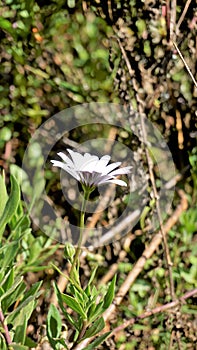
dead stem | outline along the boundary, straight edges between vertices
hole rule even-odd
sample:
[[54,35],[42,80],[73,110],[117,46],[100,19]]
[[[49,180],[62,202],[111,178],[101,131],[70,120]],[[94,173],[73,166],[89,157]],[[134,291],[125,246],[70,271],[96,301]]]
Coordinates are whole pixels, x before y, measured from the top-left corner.
[[189,7],[192,0],[187,0],[186,4],[185,5],[184,9],[177,23],[176,28],[176,33],[178,36],[179,30],[179,29],[184,19]]
[[125,322],[119,326],[113,329],[112,333],[110,336],[132,325],[140,320],[147,318],[154,315],[174,308],[179,305],[180,305],[185,302],[185,300],[197,294],[197,288],[195,289],[190,291],[181,296],[180,298],[168,303],[157,307],[149,311],[147,311],[140,315],[136,317],[130,319]]
[[191,71],[184,58],[176,43],[174,41],[173,44],[177,51],[187,70],[189,75],[190,75],[191,78],[196,88],[197,88],[197,82],[194,77]]

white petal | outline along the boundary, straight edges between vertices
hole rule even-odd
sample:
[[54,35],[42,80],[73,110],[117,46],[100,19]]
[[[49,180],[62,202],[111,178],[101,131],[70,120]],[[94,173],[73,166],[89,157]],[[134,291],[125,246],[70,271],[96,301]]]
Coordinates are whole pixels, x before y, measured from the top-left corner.
[[[107,175],[102,175],[97,173],[94,175],[93,181],[94,185],[97,185],[102,184],[109,180],[110,178],[112,178]],[[95,175],[97,174],[97,176]]]
[[117,168],[121,163],[122,162],[115,162],[117,163],[113,163],[107,166],[106,165],[105,172],[103,173],[107,174],[110,173],[113,169]]
[[51,160],[51,161],[53,164],[53,166],[56,166],[61,168],[71,175],[77,180],[79,181],[80,179],[79,175],[77,173],[74,169],[69,168],[69,166],[62,162],[54,160]]
[[127,186],[127,183],[124,181],[117,179],[111,179],[113,180],[108,180],[104,183],[112,183],[122,186]]
[[104,155],[106,156],[101,157],[98,161],[95,168],[95,171],[102,173],[105,173],[106,166],[109,162],[111,158],[109,155]]
[[69,165],[69,166],[74,167],[74,164],[72,160],[66,155],[62,152],[56,153],[59,154],[57,155],[61,157],[63,161]]
[[97,160],[97,162],[99,158],[95,155],[90,155],[89,153],[85,153],[84,156],[84,162],[87,163],[85,162],[93,161]]
[[119,175],[126,174],[130,173],[130,169],[133,167],[129,166],[127,167],[119,168],[119,169],[112,171],[109,175],[115,176]]
[[99,159],[97,156],[93,156],[88,153],[85,153],[84,156],[84,161],[81,167],[80,168],[81,171],[86,171],[91,172],[95,170],[95,166]]
[[53,166],[57,166],[58,167],[63,168],[63,167],[65,164],[63,162],[55,160],[51,160],[51,163],[53,163]]
[[80,169],[80,168],[84,163],[84,159],[83,155],[80,154],[80,153],[72,151],[73,150],[68,149],[67,150],[71,156],[74,164],[74,166],[76,170]]

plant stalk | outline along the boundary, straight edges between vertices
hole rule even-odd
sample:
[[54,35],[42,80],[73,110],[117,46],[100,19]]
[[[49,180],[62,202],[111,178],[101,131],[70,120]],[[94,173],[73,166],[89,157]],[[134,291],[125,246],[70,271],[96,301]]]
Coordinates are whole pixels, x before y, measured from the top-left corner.
[[2,310],[0,310],[0,321],[4,330],[4,337],[8,346],[12,343],[12,342],[9,332],[8,328],[4,321],[5,320],[4,317]]
[[80,227],[79,238],[75,254],[72,265],[70,273],[70,277],[75,280],[74,275],[74,271],[75,267],[78,268],[79,264],[79,253],[80,255],[82,241],[84,228],[85,226],[85,218],[86,206],[89,199],[89,197],[94,188],[90,188],[83,186],[83,188],[84,194],[82,203],[81,208],[80,223]]

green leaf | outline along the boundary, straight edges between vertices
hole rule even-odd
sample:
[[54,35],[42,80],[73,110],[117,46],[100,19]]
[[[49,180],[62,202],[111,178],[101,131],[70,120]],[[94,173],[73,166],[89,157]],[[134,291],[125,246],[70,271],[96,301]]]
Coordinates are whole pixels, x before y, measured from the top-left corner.
[[20,344],[24,345],[25,340],[26,336],[27,320],[27,319],[26,315],[23,315],[23,322],[17,326],[16,327],[15,333],[14,336],[14,341],[16,344]]
[[14,176],[12,175],[10,176],[11,182],[11,192],[9,198],[6,203],[3,213],[0,219],[0,239],[4,231],[6,225],[11,219],[14,214],[15,213],[19,203],[20,197],[20,189],[18,184]]
[[[7,323],[11,323],[14,325],[16,322],[17,317],[20,317],[21,315],[19,312],[33,301],[35,302],[35,299],[38,298],[41,293],[41,291],[38,291],[42,283],[42,281],[35,283],[30,289],[28,292],[26,292],[22,300],[19,304],[17,308],[10,312],[8,316],[7,317]],[[30,312],[32,305],[31,303],[29,307],[27,307],[26,312],[30,313]],[[22,292],[20,295],[23,294]]]
[[11,345],[10,343],[10,349],[17,350],[28,350],[29,348],[27,346],[15,344],[16,343],[12,343]]
[[81,340],[92,337],[93,336],[99,333],[105,326],[105,322],[102,316],[101,318],[97,319],[85,333],[84,337]]
[[0,333],[0,349],[3,350],[7,350],[7,346],[5,342],[5,338],[4,338],[3,334]]
[[14,30],[12,26],[12,23],[6,19],[4,17],[0,16],[0,28],[1,28],[6,31],[13,36],[14,36]]
[[[14,231],[21,233],[24,233],[25,230],[29,228],[30,228],[30,220],[28,216],[27,215],[23,215],[17,222],[17,223],[13,230]],[[21,239],[21,236],[20,237]]]
[[59,338],[60,334],[61,334],[62,324],[61,318],[58,310],[53,303],[52,305],[51,303],[47,317],[47,324],[46,322],[47,327],[47,331],[48,337],[53,339],[54,338]]
[[95,350],[98,346],[99,345],[108,337],[111,332],[107,332],[103,334],[94,340],[93,342],[83,349],[84,350]]
[[29,288],[28,292],[26,292],[23,298],[22,302],[26,302],[24,301],[28,299],[28,298],[34,296],[32,297],[36,297],[38,292],[39,293],[40,293],[39,290],[42,284],[42,281],[40,281],[35,283],[34,283],[30,289]]
[[80,331],[80,326],[79,328],[78,322],[75,321],[70,314],[67,313],[64,307],[62,298],[62,294],[60,292],[56,283],[54,283],[54,287],[55,293],[57,297],[58,301],[58,304],[61,309],[61,310],[63,313],[68,322],[76,329],[79,331]]
[[99,316],[104,312],[103,303],[103,301],[100,302],[100,303],[96,305],[97,304],[93,304],[90,308],[88,312],[88,319],[91,323],[92,322]]
[[2,287],[5,292],[10,289],[14,282],[14,270],[15,269],[11,268],[7,275],[7,277],[3,285],[2,286]]
[[27,336],[26,335],[25,344],[24,345],[28,346],[28,349],[35,348],[36,348],[37,344],[37,343]]
[[2,176],[0,173],[0,218],[2,215],[8,198],[5,182],[5,180],[4,173]]
[[89,286],[92,284],[95,277],[95,276],[98,266],[96,266],[92,272],[89,280],[88,285]]
[[76,312],[84,318],[82,319],[86,319],[87,317],[81,305],[72,297],[68,295],[62,293],[61,296],[62,296],[62,300],[74,311]]
[[12,265],[14,261],[15,257],[17,254],[18,250],[20,246],[20,245],[19,241],[15,241],[10,243],[9,242],[4,246],[0,249],[1,259],[2,260],[1,264],[1,268],[6,268]]
[[116,279],[116,275],[115,275],[112,280],[109,286],[106,294],[104,298],[103,307],[104,310],[108,308],[111,304],[114,298],[115,288]]
[[13,293],[18,287],[22,282],[23,284],[23,277],[21,276],[22,277],[17,277],[13,285],[9,288],[10,289],[5,292],[4,293],[0,299],[0,301],[1,301],[9,295]]
[[[15,283],[7,292],[6,292],[1,296],[2,302],[1,301],[2,307],[2,309],[4,313],[8,310],[9,307],[13,304],[19,299],[20,299],[24,292],[26,288],[26,286],[24,282],[23,282],[21,278],[19,278],[17,282],[20,282],[17,287],[14,288]],[[15,309],[14,311],[16,311]]]
[[72,294],[75,299],[79,304],[85,306],[83,305],[89,301],[89,299],[84,291],[78,291],[78,289],[74,286],[76,285],[69,285],[70,289],[69,290],[70,294]]

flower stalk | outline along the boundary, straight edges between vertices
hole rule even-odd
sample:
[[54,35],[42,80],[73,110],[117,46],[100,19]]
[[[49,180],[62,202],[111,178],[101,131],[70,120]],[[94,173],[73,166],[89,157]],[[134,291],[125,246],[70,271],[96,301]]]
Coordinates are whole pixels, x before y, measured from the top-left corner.
[[94,191],[95,187],[91,187],[83,185],[82,186],[84,194],[81,207],[80,221],[80,225],[79,238],[76,250],[73,261],[70,273],[70,277],[73,278],[74,278],[73,273],[74,275],[74,270],[75,268],[78,269],[79,263],[79,256],[81,249],[82,241],[83,237],[83,233],[85,226],[85,216],[87,203],[89,199],[91,193]]

